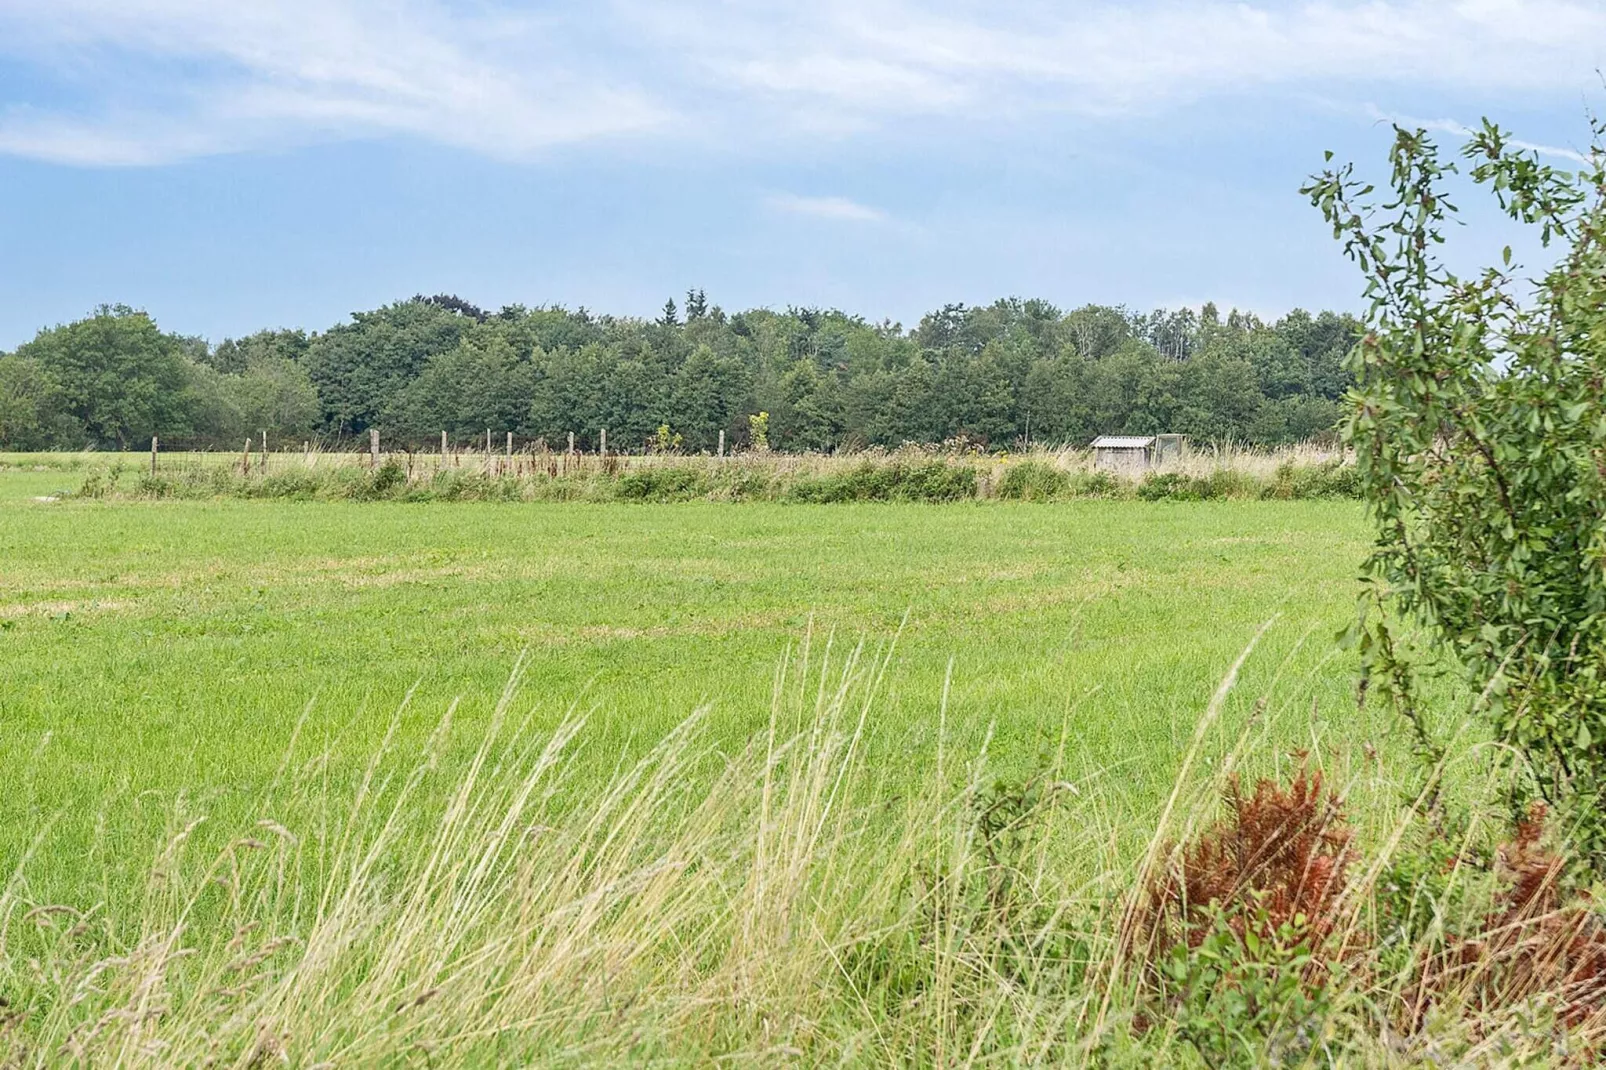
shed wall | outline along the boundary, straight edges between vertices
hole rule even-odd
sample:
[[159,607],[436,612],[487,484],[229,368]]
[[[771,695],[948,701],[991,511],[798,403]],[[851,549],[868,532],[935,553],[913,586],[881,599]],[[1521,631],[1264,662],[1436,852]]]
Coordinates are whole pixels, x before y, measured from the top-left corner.
[[1120,448],[1102,447],[1095,450],[1095,469],[1120,472],[1141,472],[1150,466],[1150,455],[1148,448]]

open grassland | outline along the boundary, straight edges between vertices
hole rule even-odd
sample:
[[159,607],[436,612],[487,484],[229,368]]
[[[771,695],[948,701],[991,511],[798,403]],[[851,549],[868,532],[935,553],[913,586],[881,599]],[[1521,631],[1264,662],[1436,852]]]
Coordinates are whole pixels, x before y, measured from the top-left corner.
[[[1343,788],[1364,849],[1387,851],[1412,788],[1406,735],[1384,710],[1355,708],[1354,662],[1331,639],[1350,617],[1366,522],[1351,502],[1141,502],[786,505],[34,500],[59,469],[0,473],[0,732],[12,780],[0,799],[0,852],[16,866],[0,897],[4,1042],[25,1062],[320,1062],[781,1058],[854,1063],[1193,1061],[1197,1050],[1174,1023],[1147,1027],[1116,937],[1122,904],[1164,843],[1211,819],[1226,769],[1286,774],[1303,750]],[[1399,1007],[1362,987],[1335,989],[1338,1020],[1374,1038]],[[1383,1046],[1375,1061],[1409,1063],[1421,1050]],[[1230,692],[1217,687],[1257,632]]]
[[[1169,785],[1177,757],[1218,677],[1264,620],[1279,618],[1246,675],[1242,708],[1264,692],[1277,698],[1275,735],[1288,747],[1373,738],[1381,730],[1355,713],[1352,670],[1330,641],[1351,610],[1353,564],[1362,550],[1362,519],[1353,504],[1092,503],[1060,506],[573,506],[211,502],[118,504],[23,501],[0,511],[0,662],[6,752],[32,755],[26,792],[7,794],[5,832],[14,847],[33,821],[59,813],[57,843],[33,864],[33,879],[54,893],[80,892],[96,809],[118,799],[107,836],[159,831],[178,792],[226,825],[274,771],[305,708],[304,745],[333,748],[337,773],[361,767],[411,688],[402,739],[421,740],[455,697],[465,732],[484,719],[521,651],[529,654],[522,699],[554,724],[571,708],[591,712],[588,747],[602,776],[704,704],[721,745],[738,750],[767,719],[774,667],[807,634],[880,648],[902,631],[873,720],[891,784],[923,778],[950,660],[950,745],[975,752],[989,735],[1001,760],[1023,760],[1068,729],[1079,761],[1108,777],[1120,808],[1144,814]],[[106,859],[144,863],[119,845]]]

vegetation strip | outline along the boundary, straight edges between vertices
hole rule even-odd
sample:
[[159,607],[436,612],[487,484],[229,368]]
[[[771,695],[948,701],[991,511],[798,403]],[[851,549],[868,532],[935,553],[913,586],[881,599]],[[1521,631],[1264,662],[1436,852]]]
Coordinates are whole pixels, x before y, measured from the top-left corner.
[[1084,499],[1132,499],[1155,501],[1348,499],[1358,495],[1353,466],[1323,453],[1207,456],[1183,467],[1132,474],[1097,470],[1082,453],[1038,451],[1015,457],[979,457],[910,450],[892,454],[800,457],[604,457],[562,454],[388,455],[377,467],[353,456],[265,456],[233,463],[225,459],[170,458],[154,475],[120,461],[93,463],[74,495],[85,498],[174,499],[236,498],[379,501],[588,501],[592,502],[771,501],[815,504],[875,501],[950,502],[977,499],[1048,502]]

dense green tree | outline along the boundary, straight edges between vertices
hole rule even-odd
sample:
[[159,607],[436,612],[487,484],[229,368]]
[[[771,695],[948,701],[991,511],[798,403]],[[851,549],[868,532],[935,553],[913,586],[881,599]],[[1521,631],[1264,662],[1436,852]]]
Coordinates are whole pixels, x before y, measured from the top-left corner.
[[748,414],[754,411],[751,374],[745,365],[736,357],[721,357],[705,344],[693,351],[676,374],[669,410],[674,429],[683,435],[686,447],[693,450],[711,451],[717,447],[719,432],[724,430],[733,444]]
[[1090,407],[1091,399],[1087,386],[1087,362],[1072,354],[1055,358],[1040,359],[1031,365],[1021,390],[1022,434],[1034,442],[1055,444],[1087,441],[1097,434]]
[[536,376],[528,417],[530,432],[556,443],[563,441],[569,433],[575,433],[578,445],[589,448],[594,444],[601,425],[604,365],[612,365],[608,348],[599,342],[576,349],[561,348],[548,352],[537,350],[532,361]]
[[933,400],[938,407],[942,438],[961,439],[997,447],[1008,446],[1015,433],[1015,405],[1012,386],[1003,366],[995,343],[989,343],[978,358],[966,360],[954,355],[942,361],[937,370]]
[[310,341],[305,332],[298,330],[263,330],[240,339],[227,339],[208,354],[199,357],[197,362],[207,364],[219,371],[228,374],[241,374],[252,364],[266,360],[276,360],[300,363],[305,360]]
[[305,365],[319,396],[326,429],[338,434],[362,432],[375,423],[405,386],[419,374],[432,355],[453,350],[476,321],[471,317],[428,301],[416,299],[353,315],[353,323],[337,326],[311,342]]
[[791,451],[826,450],[834,448],[845,425],[845,414],[835,380],[821,372],[812,360],[800,357],[780,379],[774,401],[766,409],[771,413],[770,442],[773,448]]
[[276,437],[309,435],[317,431],[321,413],[318,394],[305,368],[283,357],[264,356],[253,359],[243,373],[230,379],[231,395],[247,430],[268,431]]
[[1247,360],[1222,353],[1212,353],[1191,361],[1181,369],[1181,402],[1171,421],[1176,431],[1203,441],[1244,440],[1264,399],[1256,387],[1255,370]]
[[506,337],[494,332],[476,332],[451,351],[430,357],[422,372],[394,398],[385,415],[386,424],[401,435],[428,441],[443,430],[457,438],[477,436],[487,429],[525,433],[529,419],[530,400],[534,392],[535,370],[530,361],[520,359]]
[[189,397],[190,433],[207,441],[232,449],[239,448],[243,436],[255,436],[259,431],[268,429],[250,424],[241,410],[237,392],[240,376],[221,373],[208,363],[192,364],[189,369]]
[[191,429],[191,365],[185,356],[186,342],[163,333],[146,313],[120,306],[103,306],[83,320],[44,331],[17,350],[17,356],[35,362],[57,386],[62,411],[79,424],[94,441],[123,448],[158,433],[186,435]]
[[1088,305],[1073,311],[1065,317],[1064,330],[1066,337],[1078,355],[1091,360],[1101,359],[1114,353],[1132,336],[1132,322],[1124,309],[1093,305]]
[[54,380],[38,360],[12,354],[0,354],[0,448],[11,450],[38,450],[56,444],[64,433],[70,434],[72,429],[61,427],[60,391]]
[[631,358],[607,362],[602,380],[598,410],[593,427],[606,429],[615,448],[642,448],[655,434],[660,425],[676,423],[669,405],[669,381],[659,370],[643,359]]

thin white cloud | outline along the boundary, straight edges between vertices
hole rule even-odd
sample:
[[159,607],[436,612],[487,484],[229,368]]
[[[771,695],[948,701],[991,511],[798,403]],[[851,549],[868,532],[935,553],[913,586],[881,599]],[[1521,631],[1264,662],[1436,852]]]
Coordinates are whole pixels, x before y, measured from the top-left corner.
[[813,0],[804,6],[785,0],[620,0],[657,33],[670,37],[715,82],[858,116],[966,112],[1005,113],[1052,109],[1092,116],[1125,115],[1228,92],[1334,83],[1437,87],[1490,93],[1589,88],[1595,68],[1606,62],[1606,7],[1584,0],[1375,0],[1284,3],[1206,0],[1202,2],[1068,3],[1056,0]]
[[0,51],[58,75],[64,91],[85,99],[66,105],[11,106],[0,113],[0,151],[72,163],[138,164],[297,142],[405,134],[498,156],[521,157],[556,144],[652,129],[669,119],[667,107],[623,79],[600,77],[564,56],[562,22],[491,13],[456,14],[436,0],[0,0]]
[[879,223],[888,221],[886,213],[873,207],[840,196],[803,196],[791,194],[779,194],[769,197],[767,203],[778,211],[829,220],[862,223]]
[[739,142],[762,130],[771,134],[862,133],[907,116],[992,119],[1055,111],[1096,118],[1149,113],[1222,94],[1363,88],[1370,99],[1380,86],[1462,93],[1480,101],[1597,88],[1596,69],[1606,65],[1606,5],[1588,0],[1139,0],[606,0],[497,0],[0,0],[0,57],[38,72],[35,95],[0,101],[0,151],[78,164],[147,164],[213,153],[349,138],[404,135],[514,159],[597,138],[649,135]]
[[[1477,132],[1471,127],[1454,119],[1428,119],[1386,112],[1371,105],[1368,109],[1376,119],[1406,128],[1416,128],[1432,132],[1449,134],[1461,140],[1470,139]],[[1507,143],[1515,148],[1584,165],[1591,164],[1590,154],[1580,150],[1511,138]]]

